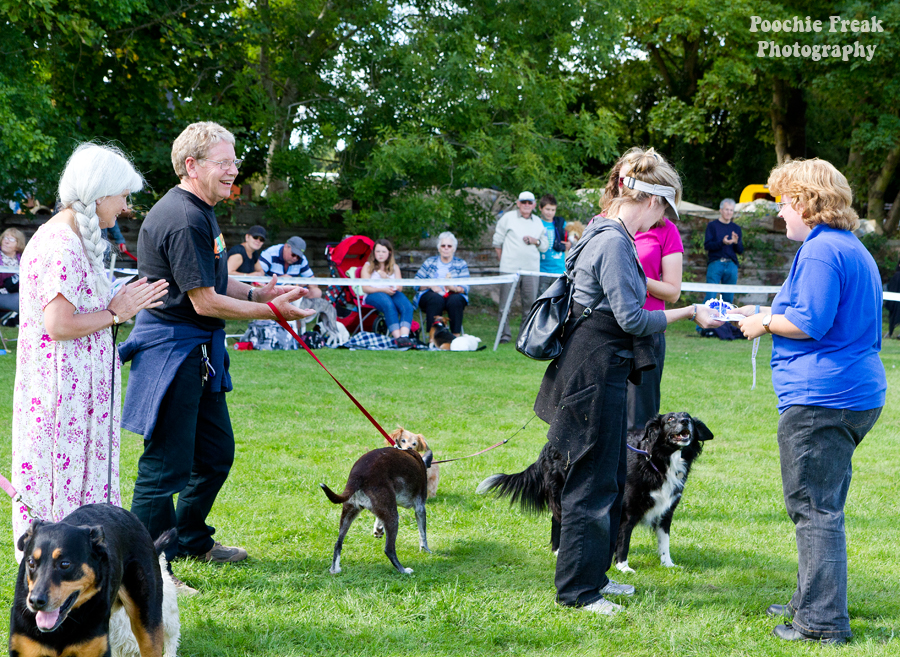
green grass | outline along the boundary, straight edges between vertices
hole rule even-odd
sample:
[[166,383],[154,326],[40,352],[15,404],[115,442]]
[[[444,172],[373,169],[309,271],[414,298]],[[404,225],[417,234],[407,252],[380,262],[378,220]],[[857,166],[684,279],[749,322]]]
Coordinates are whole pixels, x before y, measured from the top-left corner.
[[[506,445],[480,457],[442,465],[438,496],[428,504],[430,555],[419,552],[413,513],[402,510],[397,555],[415,574],[401,577],[383,556],[383,542],[372,537],[372,515],[361,515],[345,542],[340,576],[327,573],[341,510],[327,501],[317,483],[341,489],[353,461],[365,451],[382,445],[378,433],[305,352],[231,352],[235,390],[228,398],[237,441],[237,461],[210,517],[221,542],[245,546],[252,556],[246,563],[223,566],[178,562],[175,573],[204,593],[181,601],[184,655],[636,655],[806,655],[821,650],[815,646],[786,644],[770,635],[775,623],[762,612],[772,602],[786,603],[796,577],[794,531],[782,505],[776,438],[777,416],[768,363],[771,340],[761,342],[757,390],[751,391],[750,343],[699,339],[687,322],[669,328],[662,410],[686,410],[703,419],[716,435],[695,467],[672,529],[672,555],[679,568],[662,569],[655,552],[655,538],[642,528],[635,532],[629,562],[637,573],[617,577],[638,587],[624,614],[608,619],[554,604],[554,558],[548,549],[550,518],[524,515],[502,500],[474,495],[477,484],[490,473],[520,471],[534,460],[545,440],[546,426],[536,418]],[[531,408],[545,365],[519,356],[509,344],[494,353],[379,353],[320,350],[317,355],[389,431],[399,424],[424,434],[440,459],[466,455],[513,435],[532,415]],[[900,460],[899,415],[896,396],[900,343],[886,340],[882,354],[889,380],[888,403],[878,424],[857,451],[847,512],[851,624],[856,638],[841,655],[897,655],[900,614],[896,469]],[[9,522],[0,523],[0,602],[9,608],[16,573]],[[128,506],[142,443],[139,436],[123,435],[122,492]],[[0,426],[10,427],[14,357],[0,357]],[[466,316],[466,329],[491,345],[496,324],[492,316],[473,313]],[[9,472],[9,440],[0,445],[0,469]]]

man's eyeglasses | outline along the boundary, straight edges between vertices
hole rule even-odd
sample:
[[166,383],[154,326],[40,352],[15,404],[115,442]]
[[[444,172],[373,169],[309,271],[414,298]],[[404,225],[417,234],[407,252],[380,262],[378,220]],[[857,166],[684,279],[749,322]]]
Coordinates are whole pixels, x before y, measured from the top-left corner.
[[786,206],[791,205],[791,202],[776,202],[776,211],[779,212]]
[[451,244],[442,244],[438,247],[441,248],[453,248],[453,245]]
[[524,205],[534,205],[535,202],[534,201],[526,200],[524,201],[517,201],[520,203]]
[[242,164],[244,160],[242,159],[228,160],[218,161],[212,160],[205,158],[199,158],[199,159],[216,164],[220,167],[219,168],[226,171],[230,169],[232,165],[236,168],[239,169]]

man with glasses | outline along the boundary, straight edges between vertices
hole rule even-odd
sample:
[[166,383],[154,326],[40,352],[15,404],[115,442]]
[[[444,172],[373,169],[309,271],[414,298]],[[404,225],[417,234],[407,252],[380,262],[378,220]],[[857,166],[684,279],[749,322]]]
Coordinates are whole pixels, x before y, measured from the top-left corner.
[[[732,221],[735,209],[735,201],[728,197],[720,202],[720,218],[709,222],[706,228],[704,246],[708,254],[708,262],[706,283],[736,285],[738,278],[738,255],[743,253],[742,232],[740,227]],[[724,293],[722,299],[733,304],[734,293]],[[719,295],[708,291],[705,298],[708,300]]]
[[[304,288],[275,287],[275,276],[263,287],[253,287],[228,276],[224,239],[216,221],[214,206],[229,196],[242,160],[235,158],[234,136],[217,123],[205,122],[189,125],[173,143],[172,162],[180,182],[155,204],[142,223],[137,245],[139,274],[150,281],[169,280],[169,291],[162,306],[138,314],[134,329],[119,351],[123,361],[133,360],[121,426],[144,437],[144,452],[140,459],[131,509],[145,525],[154,539],[171,527],[178,527],[178,545],[166,551],[167,560],[180,557],[218,563],[241,561],[248,556],[244,548],[223,546],[212,537],[216,530],[205,522],[233,463],[236,446],[224,393],[232,389],[224,338],[225,319],[275,319],[275,315],[265,302],[272,302],[288,321],[309,316],[313,311],[296,309],[291,302],[307,294]],[[179,581],[175,583],[184,594],[195,591]],[[177,493],[177,508],[172,502]]]
[[[529,191],[522,191],[519,196],[515,209],[502,215],[496,226],[492,242],[500,262],[499,271],[503,273],[514,273],[520,270],[540,272],[540,254],[547,251],[549,244],[541,219],[533,215],[535,204],[535,195]],[[518,282],[523,320],[537,297],[539,276],[522,276]],[[500,307],[501,317],[509,295],[513,293],[513,284],[501,284],[500,295]],[[500,343],[508,343],[512,339],[508,316],[502,328]]]

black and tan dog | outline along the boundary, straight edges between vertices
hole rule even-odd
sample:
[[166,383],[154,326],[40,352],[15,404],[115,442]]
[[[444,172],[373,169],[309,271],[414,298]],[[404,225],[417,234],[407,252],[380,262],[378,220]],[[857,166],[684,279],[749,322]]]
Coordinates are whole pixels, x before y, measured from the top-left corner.
[[[632,572],[627,560],[632,532],[637,524],[644,523],[657,533],[659,558],[663,566],[674,567],[669,550],[669,533],[674,512],[682,496],[693,462],[702,453],[703,442],[713,439],[713,434],[703,422],[684,412],[660,415],[650,420],[644,429],[628,432],[627,442],[634,449],[628,453],[628,470],[616,549],[616,567],[623,572]],[[566,480],[567,464],[562,454],[548,442],[542,450],[536,462],[524,471],[516,474],[495,474],[485,479],[477,488],[478,494],[494,491],[500,496],[509,496],[511,504],[518,502],[525,511],[541,512],[549,508],[552,516],[551,545],[554,552],[559,549],[562,490]]]
[[429,332],[429,343],[439,349],[446,350],[451,350],[451,344],[456,336],[449,330],[440,317],[436,317]]
[[414,509],[420,538],[420,549],[430,553],[427,543],[426,524],[427,469],[432,459],[432,453],[428,450],[423,456],[410,449],[398,449],[387,447],[370,451],[358,459],[351,469],[345,489],[340,496],[324,484],[319,484],[331,502],[343,505],[338,539],[335,545],[330,573],[341,573],[340,560],[343,541],[352,523],[363,509],[369,509],[376,517],[376,525],[382,525],[386,534],[385,553],[391,562],[401,574],[410,574],[414,570],[401,566],[396,554],[396,541],[399,525],[398,505]]
[[143,657],[162,657],[165,639],[163,624],[163,583],[155,546],[149,534],[137,517],[125,510],[108,504],[95,504],[81,507],[57,523],[35,522],[18,540],[17,546],[24,554],[18,573],[11,616],[9,651],[12,657],[54,656],[103,657],[111,654],[108,635],[111,612],[124,605]]

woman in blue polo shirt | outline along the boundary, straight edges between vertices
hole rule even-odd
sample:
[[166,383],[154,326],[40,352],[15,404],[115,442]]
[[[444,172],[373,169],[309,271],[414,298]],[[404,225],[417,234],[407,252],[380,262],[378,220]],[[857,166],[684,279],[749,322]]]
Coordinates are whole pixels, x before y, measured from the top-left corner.
[[854,450],[878,419],[885,401],[886,377],[879,355],[882,333],[882,287],[878,270],[871,255],[851,231],[859,225],[857,215],[851,207],[852,193],[846,178],[830,163],[814,159],[789,161],[773,170],[767,183],[771,193],[782,196],[780,215],[786,222],[788,239],[803,243],[771,308],[754,314],[754,306],[741,307],[741,329],[748,340],[770,332],[773,336],[772,377],[780,414],[778,434],[784,497],[787,511],[795,525],[799,562],[797,587],[788,605],[772,604],[766,612],[787,621],[773,630],[777,637],[791,641],[809,640],[837,643],[851,638],[847,597],[847,558],[843,511],[852,474],[851,460]]

